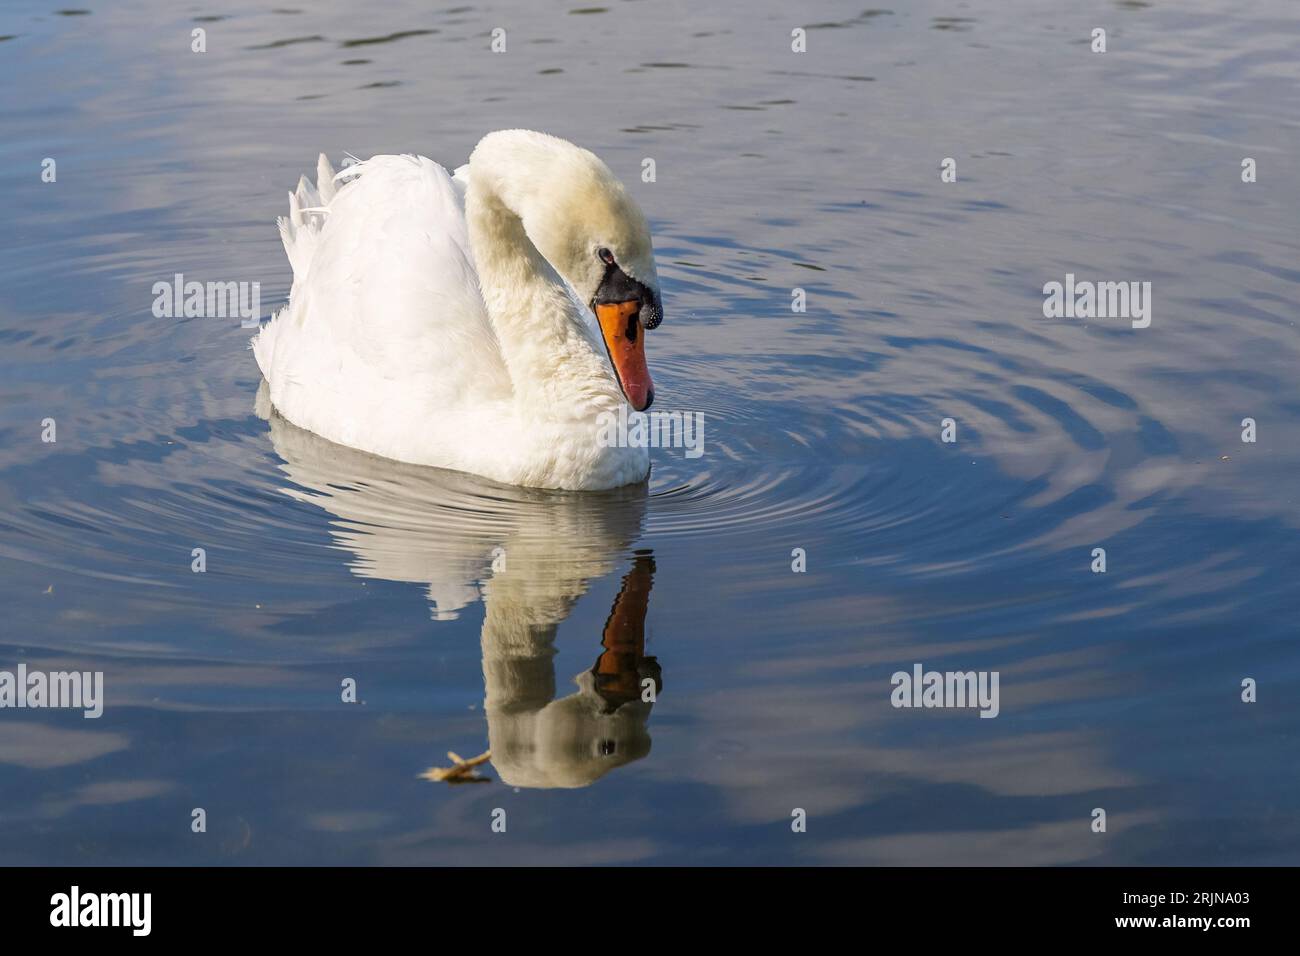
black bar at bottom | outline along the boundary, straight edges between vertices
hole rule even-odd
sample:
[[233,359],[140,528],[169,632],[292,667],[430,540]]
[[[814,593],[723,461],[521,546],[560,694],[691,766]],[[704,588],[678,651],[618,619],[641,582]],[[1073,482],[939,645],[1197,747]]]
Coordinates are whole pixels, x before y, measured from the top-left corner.
[[710,929],[734,938],[783,930],[818,933],[844,928],[867,939],[900,934],[928,942],[950,938],[1042,939],[1045,931],[1067,940],[1085,936],[1186,939],[1195,934],[1228,943],[1257,929],[1284,929],[1295,870],[1274,868],[1050,869],[872,869],[826,868],[681,869],[648,867],[621,869],[489,869],[159,868],[11,869],[0,871],[0,913],[7,941],[38,935],[87,942],[143,936],[172,942],[285,941],[334,945],[405,933],[434,947],[470,945],[515,934],[550,943],[574,931],[592,941],[626,938],[665,945],[664,933],[677,925],[692,931]]

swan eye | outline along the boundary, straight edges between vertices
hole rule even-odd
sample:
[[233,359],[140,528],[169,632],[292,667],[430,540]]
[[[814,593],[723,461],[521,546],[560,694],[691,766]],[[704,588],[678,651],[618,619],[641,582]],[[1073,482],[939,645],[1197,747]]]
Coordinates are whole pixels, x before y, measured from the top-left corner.
[[611,265],[615,263],[615,258],[611,251],[606,248],[602,248],[598,250],[597,254],[601,261]]

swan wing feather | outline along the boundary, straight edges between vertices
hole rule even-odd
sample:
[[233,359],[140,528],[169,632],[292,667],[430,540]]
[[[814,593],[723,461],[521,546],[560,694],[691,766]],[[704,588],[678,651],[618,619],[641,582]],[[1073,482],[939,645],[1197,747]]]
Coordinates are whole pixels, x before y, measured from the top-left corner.
[[396,415],[445,414],[468,403],[480,404],[510,395],[510,382],[480,291],[464,216],[464,182],[455,182],[442,166],[424,157],[383,155],[349,166],[336,175],[324,155],[319,160],[315,187],[304,178],[290,197],[290,213],[278,224],[295,275],[289,301],[252,343],[275,404],[285,415],[340,443],[350,443],[361,423],[376,417],[367,403],[385,402]]

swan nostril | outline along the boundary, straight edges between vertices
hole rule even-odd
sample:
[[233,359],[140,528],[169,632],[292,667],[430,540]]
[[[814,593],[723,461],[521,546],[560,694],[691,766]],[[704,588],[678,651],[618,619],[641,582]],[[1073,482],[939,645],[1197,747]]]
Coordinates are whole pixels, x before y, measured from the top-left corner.
[[639,319],[637,313],[629,317],[625,335],[629,341],[635,343],[637,339]]

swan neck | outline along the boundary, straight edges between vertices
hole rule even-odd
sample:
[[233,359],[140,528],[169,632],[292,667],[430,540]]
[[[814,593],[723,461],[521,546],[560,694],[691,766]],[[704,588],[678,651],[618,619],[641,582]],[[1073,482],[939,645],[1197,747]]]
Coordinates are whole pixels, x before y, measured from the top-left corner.
[[[598,350],[604,348],[580,315],[560,276],[529,238],[522,215],[503,199],[502,176],[480,159],[471,163],[466,205],[468,233],[484,301],[521,406],[534,414],[567,418],[615,407],[623,399],[605,359]],[[512,183],[511,194],[519,194],[519,184]]]

